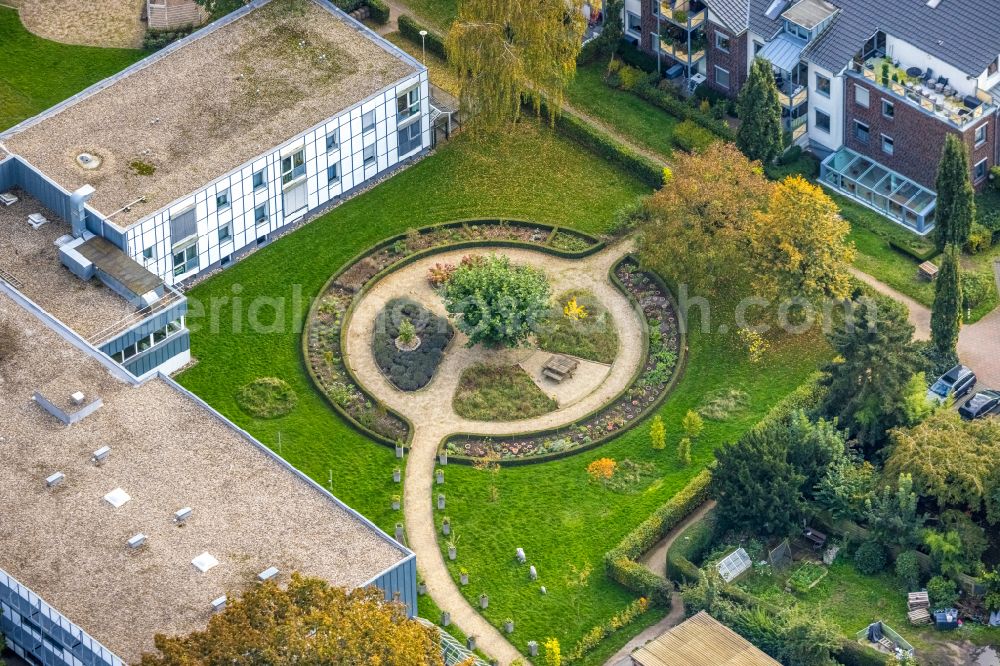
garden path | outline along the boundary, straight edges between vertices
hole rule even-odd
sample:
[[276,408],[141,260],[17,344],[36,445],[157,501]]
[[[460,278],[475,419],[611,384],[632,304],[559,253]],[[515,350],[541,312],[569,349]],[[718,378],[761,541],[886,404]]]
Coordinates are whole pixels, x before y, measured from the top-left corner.
[[903,303],[908,309],[910,322],[915,328],[915,340],[930,340],[930,326],[931,312],[929,308],[880,281],[872,276],[852,267],[851,272],[854,276],[880,293]]
[[533,419],[501,423],[476,422],[456,416],[450,402],[463,367],[486,358],[517,359],[523,350],[492,352],[467,348],[459,332],[433,380],[420,391],[405,393],[394,388],[380,373],[370,349],[375,317],[389,299],[401,296],[412,298],[439,314],[445,314],[440,297],[427,285],[427,268],[438,262],[458,263],[462,256],[489,250],[464,250],[438,254],[400,269],[375,284],[356,305],[345,332],[345,357],[360,382],[378,399],[412,420],[414,429],[405,469],[404,506],[407,545],[417,556],[418,568],[432,598],[466,634],[476,636],[478,647],[504,664],[522,657],[514,646],[465,599],[448,570],[437,539],[433,497],[435,493],[434,476],[438,446],[447,435],[463,431],[491,434],[513,433],[559,426],[574,421],[609,401],[626,387],[643,360],[641,345],[629,343],[641,339],[644,317],[608,278],[611,267],[634,247],[627,240],[581,260],[561,259],[535,250],[503,249],[514,262],[540,267],[547,273],[555,294],[570,288],[590,289],[608,310],[617,326],[622,347],[604,382],[589,395],[568,406]]

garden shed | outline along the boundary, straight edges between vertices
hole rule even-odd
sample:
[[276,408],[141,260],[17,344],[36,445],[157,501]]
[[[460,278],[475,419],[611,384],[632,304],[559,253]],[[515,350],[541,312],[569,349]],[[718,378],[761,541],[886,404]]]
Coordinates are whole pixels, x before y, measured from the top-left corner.
[[777,662],[730,629],[702,611],[643,646],[632,654],[633,666],[779,666]]

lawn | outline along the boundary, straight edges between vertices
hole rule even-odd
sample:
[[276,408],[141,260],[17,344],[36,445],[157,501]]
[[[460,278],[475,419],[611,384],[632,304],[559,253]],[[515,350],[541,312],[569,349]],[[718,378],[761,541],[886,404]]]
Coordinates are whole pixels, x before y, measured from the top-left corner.
[[[613,319],[608,311],[590,292],[580,290],[563,293],[556,297],[556,303],[543,325],[538,335],[538,346],[548,352],[567,354],[601,363],[612,364],[619,350],[619,340]],[[572,302],[581,310],[577,312],[567,311]]]
[[443,34],[447,33],[452,22],[456,19],[458,11],[458,0],[401,0],[401,4],[409,8],[414,18],[421,22],[426,22]]
[[142,50],[104,48],[68,45],[42,39],[27,31],[21,23],[16,10],[0,5],[0,132],[69,97],[92,84],[125,68],[146,55]]
[[[667,448],[656,452],[649,445],[647,423],[592,451],[549,463],[503,468],[497,476],[465,466],[450,466],[445,487],[453,533],[458,537],[458,559],[448,564],[457,581],[460,566],[470,571],[470,584],[461,589],[471,603],[484,591],[491,596],[485,617],[498,627],[507,616],[515,620],[516,630],[510,639],[523,651],[528,640],[544,641],[549,636],[557,637],[566,653],[587,630],[623,609],[635,597],[608,579],[603,570],[603,555],[628,531],[679,490],[713,458],[713,448],[735,439],[828,358],[828,347],[813,336],[782,341],[761,365],[752,364],[734,349],[729,337],[695,331],[691,336],[689,361],[685,376],[660,411],[667,428]],[[749,396],[747,407],[728,421],[706,421],[705,430],[692,446],[692,465],[680,466],[676,453],[683,415],[702,404],[704,395],[726,388],[739,388]],[[589,481],[586,466],[601,457],[653,465],[655,474],[626,493]],[[514,555],[518,547],[524,548],[529,563],[537,566],[539,581],[530,582],[527,565],[519,565]],[[633,636],[638,626],[624,632]]]
[[540,389],[524,369],[517,365],[507,366],[496,366],[485,364],[478,364],[467,367],[462,373],[452,403],[455,413],[464,418],[480,421],[511,421],[536,417],[557,409],[557,403]]
[[650,150],[667,160],[672,154],[672,133],[678,122],[677,118],[631,93],[613,88],[605,84],[602,77],[606,64],[603,58],[593,63],[578,67],[575,79],[566,91],[566,99],[569,104],[601,121],[634,143]]
[[[496,216],[524,218],[546,223],[571,225],[586,231],[602,231],[611,221],[614,211],[644,192],[643,187],[568,141],[526,122],[517,130],[490,144],[477,144],[461,136],[432,155],[367,192],[344,203],[303,228],[267,246],[187,292],[193,306],[188,321],[192,331],[192,353],[199,363],[179,377],[179,381],[268,445],[280,451],[296,467],[330,487],[337,496],[390,532],[402,514],[390,509],[390,496],[401,491],[392,481],[393,452],[370,442],[337,417],[314,389],[301,365],[300,335],[308,304],[331,274],[358,253],[383,238],[410,228],[454,219]],[[293,411],[284,417],[266,420],[252,418],[237,406],[236,395],[240,388],[257,378],[273,376],[288,382],[299,398]],[[265,303],[264,299],[281,299],[286,305],[276,326],[254,330],[233,325],[237,319],[245,323],[252,303]],[[221,324],[215,333],[197,313],[209,309]],[[264,323],[274,321],[275,309],[263,307]],[[591,186],[595,178],[603,184],[599,189]]]

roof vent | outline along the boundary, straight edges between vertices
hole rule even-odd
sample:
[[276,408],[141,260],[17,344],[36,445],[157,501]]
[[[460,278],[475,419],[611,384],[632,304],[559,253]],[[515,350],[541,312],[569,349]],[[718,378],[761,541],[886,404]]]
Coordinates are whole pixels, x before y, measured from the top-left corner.
[[192,560],[192,563],[200,572],[205,573],[219,564],[218,560],[208,552],[204,552]]
[[224,610],[226,606],[227,602],[227,597],[224,595],[212,600],[211,604],[214,612],[218,612]]
[[104,496],[104,500],[106,501],[115,508],[119,508],[132,499],[130,495],[121,488],[116,488]]
[[76,155],[76,163],[81,167],[88,170],[92,170],[98,168],[102,161],[100,157],[94,154],[86,152]]
[[273,578],[277,576],[279,572],[279,569],[273,566],[259,573],[257,577],[260,582],[264,582]]
[[50,488],[60,485],[64,481],[65,477],[64,473],[60,472],[57,472],[46,478],[46,486]]
[[942,1],[943,0],[928,0],[926,4],[927,4],[927,6],[933,9],[938,7]]
[[82,405],[86,397],[84,393],[80,391],[75,391],[77,392],[72,393],[70,397],[74,405]]
[[127,544],[128,548],[133,549],[137,549],[144,545],[147,539],[146,535],[142,533],[138,533],[128,539]]
[[91,460],[94,464],[99,465],[105,461],[108,457],[110,453],[110,446],[103,446],[98,449],[94,451],[91,457]]
[[174,523],[181,524],[188,520],[194,511],[189,507],[185,507],[175,512],[174,517]]

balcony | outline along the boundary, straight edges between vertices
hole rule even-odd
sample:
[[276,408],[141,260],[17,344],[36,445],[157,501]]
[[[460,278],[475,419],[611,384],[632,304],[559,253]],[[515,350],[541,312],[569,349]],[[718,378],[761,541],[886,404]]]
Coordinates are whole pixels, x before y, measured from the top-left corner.
[[706,41],[702,33],[687,33],[677,34],[678,30],[665,27],[659,41],[660,52],[685,65],[692,65],[705,57]]
[[705,21],[707,12],[705,6],[699,2],[691,2],[687,0],[660,0],[660,17],[688,31],[692,30],[702,25]]
[[804,115],[794,119],[785,119],[785,129],[790,133],[790,142],[795,143],[807,133],[807,116]]
[[806,102],[808,98],[808,91],[806,87],[788,82],[776,81],[778,92],[779,101],[784,108],[792,109],[797,107]]
[[861,76],[873,85],[941,120],[961,129],[985,116],[993,107],[993,99],[990,95],[963,96],[951,87],[947,79],[934,76],[930,69],[925,71],[917,67],[907,68],[898,66],[886,58],[870,58],[862,62],[855,60],[852,64],[853,73]]

